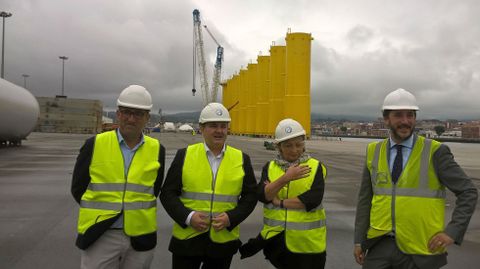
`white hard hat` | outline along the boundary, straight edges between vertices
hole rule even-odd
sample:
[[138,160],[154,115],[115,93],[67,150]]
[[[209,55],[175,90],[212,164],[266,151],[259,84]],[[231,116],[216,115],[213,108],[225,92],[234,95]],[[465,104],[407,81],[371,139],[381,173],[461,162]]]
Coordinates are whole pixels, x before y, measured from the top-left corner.
[[288,118],[279,122],[276,128],[275,135],[275,143],[279,143],[289,139],[304,135],[306,135],[306,133],[301,124],[293,119]]
[[199,121],[201,124],[209,122],[230,122],[231,120],[228,110],[221,104],[219,103],[210,103],[204,107],[200,114]]
[[117,101],[117,106],[146,110],[151,110],[152,106],[152,99],[150,94],[144,87],[137,85],[130,85],[122,91]]
[[396,90],[391,92],[385,97],[384,102],[382,107],[382,111],[389,110],[414,110],[418,111],[419,109],[418,105],[417,104],[415,96],[411,93],[403,89],[400,88]]

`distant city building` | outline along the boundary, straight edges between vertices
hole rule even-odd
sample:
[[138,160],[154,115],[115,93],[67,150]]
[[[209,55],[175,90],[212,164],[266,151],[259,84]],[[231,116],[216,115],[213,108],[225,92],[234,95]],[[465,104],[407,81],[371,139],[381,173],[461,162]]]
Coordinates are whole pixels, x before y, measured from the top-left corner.
[[373,123],[372,129],[385,129],[387,128],[383,119],[384,118],[379,118],[374,122]]
[[462,131],[460,130],[450,130],[445,132],[439,137],[462,137]]
[[389,135],[389,129],[372,129],[370,133],[370,136],[379,137],[388,137]]
[[446,120],[445,125],[446,129],[460,128],[461,126],[460,122],[458,120],[454,120],[450,119],[448,120]]
[[[389,137],[389,128],[385,123],[383,118],[377,118],[377,120],[370,122],[364,122],[341,120],[336,121],[328,120],[315,122],[312,126],[312,134],[322,136],[352,136]],[[430,138],[446,138],[457,139],[461,138],[480,139],[480,121],[465,121],[451,120],[451,119],[444,121],[427,119],[429,120],[418,120],[415,129],[415,133]],[[444,130],[439,136],[436,130],[440,125]]]
[[471,124],[473,125],[466,125],[462,126],[461,130],[462,134],[462,138],[470,138],[479,139],[480,137],[480,124],[475,124],[477,125]]
[[421,120],[417,121],[417,127],[421,129],[427,130],[431,129],[432,131],[435,127],[436,126],[443,126],[448,129],[445,123],[439,120],[434,119],[430,119],[428,120]]

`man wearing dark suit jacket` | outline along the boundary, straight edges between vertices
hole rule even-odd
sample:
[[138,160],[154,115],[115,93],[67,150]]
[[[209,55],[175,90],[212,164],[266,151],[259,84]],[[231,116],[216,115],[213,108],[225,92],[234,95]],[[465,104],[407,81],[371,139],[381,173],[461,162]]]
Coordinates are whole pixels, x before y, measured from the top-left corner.
[[169,169],[160,197],[162,203],[166,211],[175,221],[169,248],[173,255],[172,260],[172,268],[191,269],[201,268],[208,269],[216,269],[229,268],[233,256],[241,245],[239,238],[239,225],[253,210],[256,204],[256,182],[249,156],[239,150],[225,144],[230,118],[228,111],[221,103],[210,103],[201,111],[199,123],[204,142],[191,145],[178,151]]
[[153,260],[157,238],[157,198],[163,181],[165,157],[165,148],[158,140],[143,134],[143,130],[149,119],[149,112],[153,106],[151,95],[144,87],[137,85],[131,85],[124,89],[117,100],[118,109],[116,114],[119,125],[118,129],[102,133],[88,139],[80,150],[72,176],[71,192],[79,207],[76,246],[81,249],[81,269],[100,268],[112,268],[125,269],[148,268]]
[[[439,268],[447,264],[447,247],[454,243],[460,245],[476,205],[478,194],[470,179],[455,161],[448,147],[439,142],[415,135],[414,131],[418,107],[414,95],[402,88],[387,94],[382,109],[385,123],[390,129],[390,137],[382,141],[370,143],[367,149],[367,155],[358,200],[355,224],[355,237],[354,258],[366,269],[399,268],[417,269],[432,269]],[[446,187],[453,192],[457,198],[451,221],[446,226],[444,223]]]

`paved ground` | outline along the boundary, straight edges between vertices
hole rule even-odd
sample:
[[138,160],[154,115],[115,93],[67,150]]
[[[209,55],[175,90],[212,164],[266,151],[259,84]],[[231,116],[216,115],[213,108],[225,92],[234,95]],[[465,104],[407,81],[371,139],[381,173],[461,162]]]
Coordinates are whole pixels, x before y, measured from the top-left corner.
[[[0,268],[79,268],[79,251],[74,245],[78,207],[70,195],[70,180],[76,156],[79,148],[88,135],[77,135],[33,133],[21,148],[0,148]],[[327,210],[328,228],[327,268],[361,268],[353,262],[352,244],[354,213],[360,172],[366,145],[369,141],[364,139],[322,140],[309,140],[306,147],[312,155],[325,163],[329,172],[324,203]],[[479,206],[461,247],[454,246],[449,249],[450,264],[444,268],[477,268],[480,263],[480,206]],[[480,145],[450,143],[457,160],[474,180],[476,186],[480,187]],[[263,139],[240,137],[229,137],[229,143],[242,149],[251,156],[257,177],[264,163],[273,157],[274,152],[263,149]],[[170,268],[171,260],[167,248],[171,230],[171,220],[160,205],[158,214],[159,224],[159,240],[152,268]],[[193,137],[188,134],[173,134],[155,134],[167,148],[167,168],[177,149],[200,140],[200,136]],[[254,236],[261,230],[261,208],[260,204],[241,226],[242,241]],[[260,252],[255,257],[240,261],[237,254],[234,258],[231,268],[272,268]],[[448,195],[448,203],[452,204],[452,196]]]

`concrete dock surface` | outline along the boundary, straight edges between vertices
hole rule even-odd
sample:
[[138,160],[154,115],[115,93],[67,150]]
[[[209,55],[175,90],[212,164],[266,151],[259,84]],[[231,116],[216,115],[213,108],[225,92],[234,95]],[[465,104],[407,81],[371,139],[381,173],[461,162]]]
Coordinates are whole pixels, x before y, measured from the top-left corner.
[[[10,147],[0,148],[0,268],[53,268],[79,268],[81,251],[74,246],[78,206],[70,194],[71,177],[76,157],[82,144],[90,135],[43,133],[32,133],[21,147]],[[331,138],[315,138],[307,142],[307,151],[326,165],[328,172],[325,195],[323,203],[327,211],[328,242],[327,247],[327,268],[337,269],[346,268],[361,268],[355,262],[353,256],[353,228],[357,191],[359,186],[366,145],[373,140],[343,138],[342,140]],[[443,268],[478,268],[480,261],[480,205],[474,214],[462,246],[449,246],[449,264]],[[480,185],[480,144],[448,143],[457,161],[471,178],[478,189]],[[250,155],[258,181],[263,164],[274,157],[275,151],[266,150],[263,146],[264,139],[235,136],[229,136],[227,143],[241,149]],[[152,268],[171,268],[171,255],[167,248],[171,234],[172,221],[159,202],[158,211],[158,242]],[[177,150],[193,143],[201,141],[201,136],[182,133],[152,133],[151,136],[158,138],[166,148],[166,168],[168,168]],[[258,203],[256,209],[241,225],[241,238],[243,242],[258,234],[262,226],[262,203]],[[250,258],[241,261],[238,254],[234,256],[231,268],[272,268],[261,252]],[[449,220],[454,203],[454,195],[448,191],[446,220]]]

